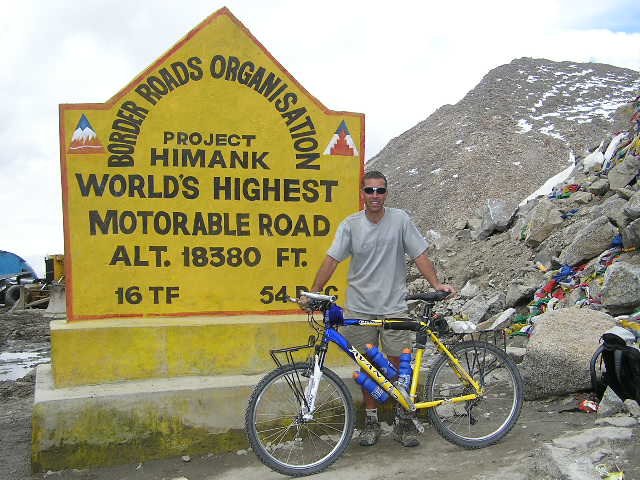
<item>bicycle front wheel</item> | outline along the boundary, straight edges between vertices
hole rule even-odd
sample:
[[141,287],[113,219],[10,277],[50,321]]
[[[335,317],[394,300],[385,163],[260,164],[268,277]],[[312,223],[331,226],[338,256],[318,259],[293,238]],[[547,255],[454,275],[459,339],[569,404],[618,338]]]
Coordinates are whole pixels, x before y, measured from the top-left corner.
[[[473,400],[457,403],[446,403],[427,410],[428,417],[440,435],[447,440],[464,448],[475,449],[495,444],[513,428],[520,414],[523,400],[523,382],[516,364],[504,351],[489,343],[480,341],[466,341],[453,346],[450,351],[459,361],[461,365],[482,387],[483,395]],[[473,393],[475,389],[459,376],[457,368],[446,355],[441,355],[435,362],[427,379],[425,389],[426,401],[445,400]]]
[[245,425],[250,445],[260,460],[271,469],[283,474],[293,476],[303,476],[317,473],[325,469],[335,461],[346,449],[352,437],[354,428],[354,410],[352,398],[344,382],[331,370],[322,368],[323,374],[318,390],[314,409],[310,418],[304,415],[305,402],[304,393],[309,381],[308,365],[300,363],[280,367],[264,377],[256,387],[250,399],[245,416]]

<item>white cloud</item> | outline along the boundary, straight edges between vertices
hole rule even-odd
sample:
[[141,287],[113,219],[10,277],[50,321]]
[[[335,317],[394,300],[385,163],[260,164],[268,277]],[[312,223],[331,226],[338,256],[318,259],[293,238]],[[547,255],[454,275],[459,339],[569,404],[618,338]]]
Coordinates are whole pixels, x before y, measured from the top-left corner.
[[[224,3],[195,0],[180,2],[166,0],[132,2],[121,0],[86,0],[81,8],[73,1],[42,2],[25,0],[5,3],[0,21],[0,43],[4,45],[0,84],[4,109],[0,124],[0,141],[4,147],[0,163],[0,201],[5,208],[0,247],[24,256],[63,252],[58,141],[58,103],[105,102],[203,19],[225,4],[308,91],[331,109],[364,112],[367,116],[366,158],[373,156],[391,139],[421,121],[443,104],[458,102],[490,69],[524,56],[581,62],[594,61],[640,70],[640,33],[623,33],[606,30],[613,17],[624,16],[635,3],[627,1],[566,1],[544,0],[533,4],[502,0],[494,2],[430,2],[334,1],[315,2],[230,0]],[[80,57],[83,68],[76,68]]]

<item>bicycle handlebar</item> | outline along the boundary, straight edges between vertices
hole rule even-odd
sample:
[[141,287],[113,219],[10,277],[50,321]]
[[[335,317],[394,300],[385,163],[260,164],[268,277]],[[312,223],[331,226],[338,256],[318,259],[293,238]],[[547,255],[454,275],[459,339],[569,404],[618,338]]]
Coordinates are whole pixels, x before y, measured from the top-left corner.
[[[333,303],[337,300],[337,296],[333,295],[327,295],[316,293],[300,291],[300,296],[305,296],[313,300],[328,301]],[[299,299],[292,297],[288,297],[290,301],[297,303]]]
[[[407,301],[416,300],[420,300],[428,302],[433,302],[442,300],[449,296],[450,292],[436,291],[438,292],[420,293],[412,295],[408,295],[405,297]],[[334,295],[326,295],[317,293],[301,291],[299,296],[305,296],[312,300],[325,301],[335,303],[338,297]],[[288,300],[295,303],[299,303],[299,298],[291,297],[287,297]]]

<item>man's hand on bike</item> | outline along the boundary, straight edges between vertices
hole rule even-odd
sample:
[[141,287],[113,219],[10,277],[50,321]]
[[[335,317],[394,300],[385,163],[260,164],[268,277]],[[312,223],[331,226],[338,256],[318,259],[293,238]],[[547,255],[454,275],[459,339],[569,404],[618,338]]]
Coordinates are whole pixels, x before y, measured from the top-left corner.
[[320,292],[300,292],[297,302],[302,309],[309,312],[321,309],[329,302],[333,303],[337,300],[337,296],[333,295],[326,295]]
[[305,295],[299,295],[297,302],[300,308],[308,312],[312,311],[311,305],[313,300]]
[[454,295],[457,293],[454,287],[450,285],[446,284],[438,284],[433,286],[436,290],[444,292],[448,292],[450,295]]

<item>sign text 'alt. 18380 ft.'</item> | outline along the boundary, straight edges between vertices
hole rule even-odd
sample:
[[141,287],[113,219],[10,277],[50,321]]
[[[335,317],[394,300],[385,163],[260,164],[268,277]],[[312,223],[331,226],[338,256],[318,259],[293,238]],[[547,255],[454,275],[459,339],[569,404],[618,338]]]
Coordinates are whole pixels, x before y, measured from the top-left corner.
[[[293,309],[283,301],[307,287],[341,220],[359,208],[358,187],[362,172],[364,117],[360,114],[330,111],[309,94],[225,8],[213,14],[106,104],[61,104],[61,152],[69,312],[70,320],[144,315],[188,315],[210,313],[277,313]],[[345,292],[345,272],[340,270],[328,288],[331,293]]]

